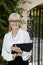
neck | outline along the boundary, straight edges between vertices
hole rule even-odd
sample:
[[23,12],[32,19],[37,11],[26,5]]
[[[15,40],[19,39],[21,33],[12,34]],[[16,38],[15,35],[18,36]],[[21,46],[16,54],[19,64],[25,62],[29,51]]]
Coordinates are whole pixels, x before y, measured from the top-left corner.
[[19,29],[20,28],[16,29],[12,29],[12,37],[15,37],[16,36]]

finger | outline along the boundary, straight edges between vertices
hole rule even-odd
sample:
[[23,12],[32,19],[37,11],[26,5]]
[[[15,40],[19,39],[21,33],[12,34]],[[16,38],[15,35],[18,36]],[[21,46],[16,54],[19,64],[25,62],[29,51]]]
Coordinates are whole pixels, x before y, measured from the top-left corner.
[[11,49],[12,51],[12,46]]
[[10,48],[13,49],[13,47]]
[[17,45],[14,46],[17,47]]

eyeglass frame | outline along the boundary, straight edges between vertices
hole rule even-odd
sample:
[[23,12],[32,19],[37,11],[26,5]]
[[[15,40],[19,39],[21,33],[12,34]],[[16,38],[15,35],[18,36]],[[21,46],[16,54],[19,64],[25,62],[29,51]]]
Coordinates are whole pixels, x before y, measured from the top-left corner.
[[9,21],[10,23],[15,22],[20,22],[20,20],[11,20]]

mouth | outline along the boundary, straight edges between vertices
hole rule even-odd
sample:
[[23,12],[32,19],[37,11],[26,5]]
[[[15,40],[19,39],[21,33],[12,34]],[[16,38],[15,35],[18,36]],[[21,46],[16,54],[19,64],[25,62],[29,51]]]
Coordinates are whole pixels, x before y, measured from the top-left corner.
[[18,25],[11,25],[15,27]]

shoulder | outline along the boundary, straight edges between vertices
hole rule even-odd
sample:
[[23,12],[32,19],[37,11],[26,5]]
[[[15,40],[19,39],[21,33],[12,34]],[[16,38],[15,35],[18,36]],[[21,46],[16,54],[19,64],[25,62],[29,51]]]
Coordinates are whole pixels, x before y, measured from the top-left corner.
[[11,32],[9,32],[5,34],[4,37],[5,38],[10,36]]
[[22,29],[20,29],[23,34],[28,35],[30,34],[26,31]]

